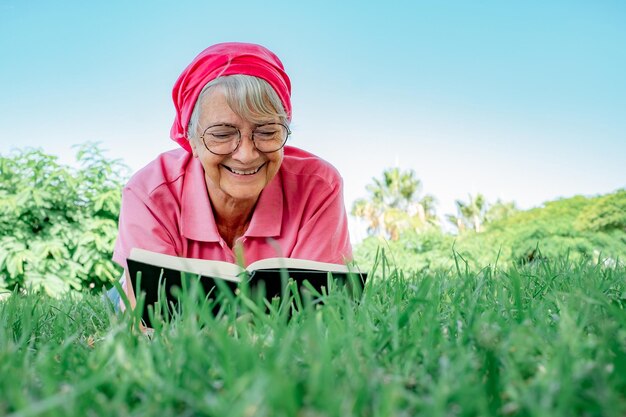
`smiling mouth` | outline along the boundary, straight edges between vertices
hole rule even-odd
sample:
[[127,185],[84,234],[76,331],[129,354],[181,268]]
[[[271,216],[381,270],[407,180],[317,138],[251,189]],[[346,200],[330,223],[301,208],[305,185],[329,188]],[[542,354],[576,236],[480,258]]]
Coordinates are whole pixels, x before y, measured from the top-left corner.
[[251,175],[255,174],[260,171],[260,169],[266,164],[262,164],[262,165],[254,169],[248,170],[240,170],[229,167],[225,165],[221,165],[224,167],[229,171],[238,175]]

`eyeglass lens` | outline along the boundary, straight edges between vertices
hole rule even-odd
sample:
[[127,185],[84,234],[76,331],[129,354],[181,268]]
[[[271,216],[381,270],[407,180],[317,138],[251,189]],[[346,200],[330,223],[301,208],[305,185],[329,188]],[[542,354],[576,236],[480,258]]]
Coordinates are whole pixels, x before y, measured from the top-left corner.
[[[234,152],[238,147],[241,141],[241,132],[237,127],[229,125],[215,125],[207,128],[203,134],[202,138],[207,149],[211,152],[215,154],[225,155]],[[286,126],[278,123],[271,123],[259,126],[252,132],[252,139],[255,146],[258,150],[265,153],[274,152],[283,147],[290,132]]]

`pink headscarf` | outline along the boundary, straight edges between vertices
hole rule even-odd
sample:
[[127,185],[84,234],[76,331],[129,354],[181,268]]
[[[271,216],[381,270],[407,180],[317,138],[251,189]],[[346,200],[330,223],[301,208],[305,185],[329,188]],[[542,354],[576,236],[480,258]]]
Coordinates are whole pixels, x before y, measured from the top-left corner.
[[195,104],[202,89],[209,82],[221,76],[239,74],[255,76],[263,79],[271,85],[278,95],[290,120],[291,116],[291,84],[282,63],[276,55],[261,45],[246,43],[231,42],[217,44],[209,47],[200,53],[182,73],[175,83],[172,94],[176,112],[176,116],[169,136],[190,153],[191,149],[187,139],[187,129]]

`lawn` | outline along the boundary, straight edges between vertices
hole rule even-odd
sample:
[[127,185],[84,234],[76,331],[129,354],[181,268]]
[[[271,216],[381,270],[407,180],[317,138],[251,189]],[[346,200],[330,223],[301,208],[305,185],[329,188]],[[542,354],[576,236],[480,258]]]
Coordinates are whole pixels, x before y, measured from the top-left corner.
[[116,315],[99,295],[71,294],[55,299],[39,294],[14,294],[0,301],[0,415],[21,416],[315,416],[626,416],[626,268],[572,263],[565,259],[503,270],[489,266],[479,271],[466,270],[462,262],[456,270],[447,273],[406,275],[401,271],[380,263],[357,301],[341,289],[331,289],[317,304],[307,292],[266,308],[241,294],[223,304],[223,310],[214,317],[208,304],[191,290],[183,299],[184,313],[159,326],[151,336],[138,331],[133,317]]

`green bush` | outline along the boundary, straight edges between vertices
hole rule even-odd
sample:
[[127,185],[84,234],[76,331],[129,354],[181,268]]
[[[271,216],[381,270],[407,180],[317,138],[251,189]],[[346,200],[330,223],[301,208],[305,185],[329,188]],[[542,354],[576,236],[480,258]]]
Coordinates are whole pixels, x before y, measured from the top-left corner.
[[115,279],[122,271],[111,260],[113,244],[117,233],[117,222],[121,201],[121,188],[128,174],[128,168],[118,160],[107,159],[98,145],[89,143],[79,146],[76,158],[79,168],[59,164],[58,158],[33,149],[18,151],[8,156],[0,156],[0,288],[11,290],[16,287],[38,289],[54,295],[73,289],[99,288]]
[[626,254],[626,228],[620,225],[619,212],[626,213],[626,199],[618,197],[625,194],[623,190],[607,195],[589,198],[580,196],[548,202],[542,207],[518,213],[510,217],[489,225],[484,234],[468,234],[459,238],[459,248],[471,248],[473,258],[479,264],[488,261],[484,257],[485,251],[477,250],[481,247],[500,250],[503,260],[518,264],[534,261],[538,256],[553,259],[567,255],[573,259],[584,258],[596,262],[601,258],[623,259]]
[[408,274],[422,272],[445,271],[451,270],[454,266],[453,256],[454,236],[443,233],[433,228],[427,231],[421,232],[411,230],[403,232],[398,240],[389,240],[376,236],[370,236],[355,247],[354,255],[360,268],[368,270],[372,267],[378,258],[377,254],[385,253],[388,260],[392,265]]
[[595,200],[593,204],[588,207],[579,214],[576,220],[576,225],[580,230],[599,231],[609,232],[615,230],[619,230],[626,233],[626,190],[622,189],[615,193],[603,196]]

